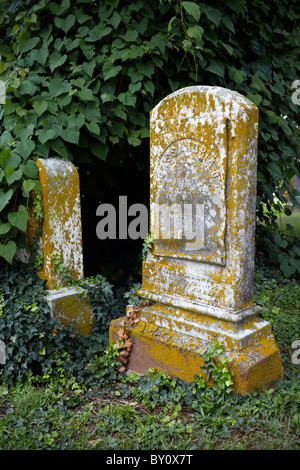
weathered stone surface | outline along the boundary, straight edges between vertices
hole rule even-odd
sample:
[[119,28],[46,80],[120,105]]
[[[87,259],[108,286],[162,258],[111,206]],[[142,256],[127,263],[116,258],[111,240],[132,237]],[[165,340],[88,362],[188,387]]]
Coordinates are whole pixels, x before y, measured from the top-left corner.
[[[143,284],[137,295],[154,303],[139,310],[140,323],[133,328],[131,333],[136,343],[131,353],[130,360],[134,369],[142,371],[145,354],[149,359],[146,364],[162,364],[162,369],[192,380],[191,373],[197,373],[202,365],[201,353],[211,341],[215,340],[223,345],[227,354],[231,353],[238,372],[240,363],[244,372],[236,373],[235,389],[244,393],[263,383],[267,384],[281,375],[280,355],[271,332],[271,325],[255,316],[260,308],[253,304],[256,192],[256,177],[258,110],[251,102],[238,93],[218,87],[195,86],[178,90],[165,98],[151,111],[150,128],[150,227],[154,241],[153,249],[143,264]],[[273,372],[268,375],[258,373],[263,364],[268,363],[268,357]],[[252,361],[244,358],[255,357],[254,351],[258,350],[257,359]],[[111,323],[111,339],[115,328],[115,322]]]
[[[80,333],[81,337],[90,334],[95,321],[95,317],[93,312],[93,308],[87,299],[81,297],[79,291],[75,288],[63,288],[59,290],[49,290],[45,299],[51,308],[51,316],[57,319],[64,325],[69,325],[73,323],[76,331]],[[84,292],[82,288],[80,292]]]
[[6,349],[5,344],[1,339],[0,342],[0,364],[5,364],[6,362]]
[[41,278],[47,280],[47,285],[50,289],[58,286],[62,286],[63,282],[57,273],[53,261],[53,253],[59,254],[61,260],[76,280],[83,278],[83,263],[82,240],[81,215],[80,198],[79,177],[76,167],[70,162],[60,158],[49,158],[47,159],[38,159],[37,162],[39,169],[39,177],[42,187],[42,199],[44,212],[44,216],[42,232],[42,248],[44,256],[44,262],[43,267],[39,274]]
[[[39,273],[40,278],[46,280],[46,285],[50,289],[46,299],[51,308],[51,315],[66,325],[74,322],[74,328],[83,336],[91,333],[94,323],[94,316],[92,307],[86,299],[80,297],[79,292],[73,287],[56,290],[64,285],[64,281],[58,272],[53,261],[53,255],[59,255],[59,259],[71,275],[74,281],[82,279],[84,274],[83,263],[81,216],[80,197],[79,176],[76,168],[71,162],[58,158],[50,158],[46,159],[37,159],[39,170],[39,179],[42,186],[42,199],[44,214],[42,233],[40,243],[44,258],[43,266]],[[29,227],[29,233],[33,236],[36,226]]]

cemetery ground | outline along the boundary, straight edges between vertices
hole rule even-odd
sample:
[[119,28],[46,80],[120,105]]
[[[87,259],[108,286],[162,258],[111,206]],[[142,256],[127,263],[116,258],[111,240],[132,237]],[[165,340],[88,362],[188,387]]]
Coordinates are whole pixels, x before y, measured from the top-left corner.
[[[255,290],[254,301],[263,307],[259,315],[271,322],[276,341],[280,349],[284,368],[283,380],[279,381],[274,389],[257,391],[247,397],[230,393],[230,385],[225,386],[226,367],[215,375],[215,387],[207,387],[199,377],[189,384],[153,370],[146,376],[120,374],[118,370],[120,363],[115,359],[118,352],[115,348],[108,349],[108,327],[110,320],[123,314],[126,304],[134,300],[134,295],[123,287],[113,286],[101,276],[96,277],[103,287],[92,296],[97,314],[97,324],[92,334],[85,338],[77,336],[71,328],[63,328],[49,319],[47,308],[42,300],[43,285],[28,268],[17,265],[1,275],[1,312],[2,330],[6,335],[8,359],[0,374],[0,450],[66,449],[71,450],[105,449],[110,450],[152,450],[293,449],[298,449],[300,444],[300,408],[299,353],[293,344],[299,337],[300,285],[298,280],[286,279],[272,267],[266,267],[259,256],[255,277]],[[14,326],[8,329],[14,316]]]

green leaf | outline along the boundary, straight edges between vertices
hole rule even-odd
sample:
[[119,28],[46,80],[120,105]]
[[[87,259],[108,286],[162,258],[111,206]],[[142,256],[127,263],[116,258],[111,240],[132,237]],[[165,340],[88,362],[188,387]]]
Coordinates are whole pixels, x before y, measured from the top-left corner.
[[53,140],[55,141],[51,141],[51,143],[49,143],[51,149],[52,149],[64,158],[69,159],[69,154],[67,149],[65,145],[62,140],[58,139]]
[[62,55],[61,56],[60,52],[55,50],[51,55],[49,60],[49,64],[51,72],[53,72],[56,68],[61,66],[62,65],[66,62],[68,56],[66,54]]
[[251,83],[250,87],[251,86],[259,91],[264,91],[266,87],[265,86],[265,85],[259,77],[253,75]]
[[54,129],[40,129],[42,130],[37,130],[36,133],[38,136],[41,143],[43,144],[54,137],[56,133]]
[[34,101],[33,106],[33,108],[38,115],[39,117],[45,111],[46,111],[48,106],[46,101]]
[[104,144],[101,142],[94,142],[91,144],[91,148],[93,155],[94,155],[101,159],[105,161],[108,151],[108,147]]
[[34,49],[34,48],[38,43],[40,41],[39,37],[37,37],[31,38],[30,34],[27,32],[25,32],[21,37],[18,42],[19,46],[20,53],[24,53],[30,50]]
[[35,161],[34,160],[30,160],[25,164],[21,165],[21,168],[23,172],[27,177],[32,178],[37,178],[38,176],[38,167]]
[[8,185],[10,185],[16,181],[18,181],[22,176],[22,170],[20,169],[16,171],[12,166],[8,166],[6,170],[6,178]]
[[11,189],[6,192],[0,189],[0,213],[6,205],[7,205],[11,198],[13,194],[13,190]]
[[27,180],[24,180],[23,182],[23,186],[25,194],[29,194],[32,190],[36,192],[36,193],[40,193],[42,189],[41,186],[40,182],[36,179],[35,180],[31,179]]
[[288,262],[289,261],[285,259],[280,265],[280,268],[285,276],[287,278],[296,273],[296,268],[295,266],[291,266]]
[[66,141],[72,143],[77,144],[79,143],[79,139],[80,131],[78,127],[74,125],[69,125],[66,129],[62,129],[60,136]]
[[84,101],[95,101],[95,98],[93,92],[88,88],[85,87],[80,90],[77,91],[77,96]]
[[107,61],[104,65],[102,71],[103,69],[103,76],[104,80],[107,80],[111,78],[116,76],[122,69],[124,67],[120,66],[113,66],[113,64],[111,62]]
[[235,28],[233,23],[230,17],[226,16],[223,16],[222,21],[222,22],[227,28],[228,29],[232,32],[235,33]]
[[68,81],[60,79],[61,78],[55,78],[50,81],[49,86],[49,90],[51,97],[52,98],[56,97],[63,93],[68,93],[72,86]]
[[124,36],[122,36],[122,40],[123,39],[127,42],[136,42],[138,38],[138,32],[135,30],[128,30]]
[[130,92],[126,93],[120,93],[118,96],[119,101],[126,106],[130,106],[134,107],[136,103],[136,96],[131,94]]
[[85,124],[89,131],[97,135],[100,135],[100,128],[98,124],[94,122],[88,123],[87,121]]
[[202,9],[203,11],[206,15],[208,19],[212,22],[218,27],[222,18],[222,13],[217,9],[208,5],[204,5],[203,3]]
[[1,223],[0,221],[0,235],[4,235],[8,233],[11,228],[11,224],[9,223]]
[[25,206],[22,205],[21,204],[16,212],[9,212],[8,215],[8,219],[12,226],[17,227],[20,231],[25,232],[27,228],[28,214]]
[[144,63],[141,62],[137,63],[137,68],[140,73],[150,78],[151,78],[154,73],[154,63],[149,61],[150,62]]
[[197,41],[201,41],[204,31],[202,27],[197,25],[194,26],[190,27],[189,27],[187,32],[189,37],[192,38],[196,39]]
[[26,160],[28,158],[35,148],[35,144],[36,145],[34,141],[30,139],[29,139],[22,141],[18,142],[15,148],[16,152],[24,159]]
[[71,14],[70,14],[65,18],[55,17],[54,20],[54,22],[56,26],[64,31],[64,33],[67,33],[72,26],[74,25],[75,21],[75,16]]
[[182,6],[186,11],[187,13],[193,17],[196,21],[197,22],[199,21],[201,13],[199,5],[196,4],[196,3],[188,1],[184,1],[183,3],[182,1]]
[[14,241],[10,240],[7,244],[0,244],[0,256],[4,258],[8,263],[12,264],[12,261],[17,249],[16,243]]
[[43,45],[39,50],[36,50],[34,57],[34,59],[42,65],[44,66],[46,63],[49,53],[47,45]]
[[220,63],[221,62],[212,61],[208,67],[206,67],[206,71],[207,70],[219,76],[223,77],[225,72],[225,68],[224,64]]
[[229,70],[229,77],[238,85],[239,85],[243,82],[246,77],[246,74],[240,70],[235,69],[234,67],[230,67]]

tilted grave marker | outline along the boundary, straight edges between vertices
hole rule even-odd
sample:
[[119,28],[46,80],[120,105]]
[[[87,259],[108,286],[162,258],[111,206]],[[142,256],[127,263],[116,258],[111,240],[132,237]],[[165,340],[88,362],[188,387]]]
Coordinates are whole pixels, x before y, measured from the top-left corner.
[[[153,303],[139,310],[140,321],[131,331],[134,344],[128,365],[129,370],[145,373],[149,367],[158,367],[189,382],[200,373],[203,362],[201,355],[213,339],[224,346],[226,356],[233,358],[234,386],[236,392],[246,393],[258,386],[270,384],[281,375],[281,358],[269,324],[255,316],[260,308],[253,304],[255,228],[258,109],[248,100],[236,92],[219,87],[195,86],[178,90],[161,101],[151,112],[150,127],[150,226],[154,241],[152,252],[143,263],[143,284],[137,295]],[[122,319],[112,322],[110,329],[110,342],[116,338],[116,331]]]
[[91,332],[94,322],[94,316],[92,308],[87,300],[80,297],[79,291],[73,288],[66,288],[64,281],[59,274],[52,259],[56,254],[69,272],[74,281],[82,279],[84,274],[83,261],[81,215],[79,175],[77,169],[72,163],[61,158],[49,158],[47,159],[38,159],[37,163],[39,170],[39,178],[42,188],[42,199],[44,214],[41,239],[40,243],[44,259],[43,266],[39,273],[39,277],[45,280],[50,293],[45,297],[51,308],[52,315],[66,325],[73,321],[81,335],[86,335]]

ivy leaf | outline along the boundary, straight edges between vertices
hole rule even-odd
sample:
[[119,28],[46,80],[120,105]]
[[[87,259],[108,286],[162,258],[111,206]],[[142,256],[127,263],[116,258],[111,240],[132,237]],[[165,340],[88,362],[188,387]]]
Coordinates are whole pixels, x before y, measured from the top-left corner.
[[25,232],[27,228],[28,214],[25,206],[22,205],[21,204],[16,212],[9,212],[8,215],[8,219],[12,226],[17,227],[20,231]]
[[38,116],[41,116],[41,113],[42,115],[44,111],[46,111],[48,106],[46,101],[34,101],[33,105],[33,109],[34,109]]
[[7,205],[11,198],[13,194],[13,190],[11,189],[6,192],[5,192],[2,190],[0,190],[0,213],[6,205]]
[[14,241],[10,240],[7,244],[0,244],[0,256],[4,258],[8,263],[12,264],[12,261],[17,249],[16,243]]
[[71,84],[67,81],[60,78],[55,78],[50,81],[49,86],[49,90],[51,98],[57,97],[58,96],[63,93],[67,93],[72,88]]
[[191,27],[189,27],[187,32],[189,37],[196,39],[196,41],[201,41],[204,31],[202,27],[197,25]]
[[207,70],[219,76],[223,77],[225,72],[225,68],[224,64],[220,63],[221,62],[212,61],[208,67],[206,67],[206,71]]
[[20,180],[20,179],[22,175],[22,170],[20,169],[16,171],[12,166],[8,166],[6,170],[6,179],[9,186],[16,181]]
[[29,139],[22,141],[18,142],[15,148],[16,152],[24,159],[26,160],[28,158],[35,148],[35,144],[36,145],[34,141],[30,139]]
[[23,186],[25,194],[29,194],[31,190],[32,191],[35,191],[36,193],[40,193],[42,189],[41,184],[37,179],[31,179],[27,180],[24,180],[23,182]]
[[77,91],[77,95],[80,96],[78,97],[84,101],[95,101],[95,98],[93,92],[88,88],[85,87]]
[[59,67],[65,63],[67,59],[67,54],[61,55],[60,52],[55,50],[51,55],[49,60],[49,64],[51,72],[52,72],[58,67]]
[[30,160],[26,162],[26,164],[21,165],[21,168],[24,174],[28,177],[33,179],[38,177],[38,167],[35,161],[34,160]]
[[196,3],[188,1],[184,1],[183,3],[182,1],[182,6],[186,11],[187,13],[193,17],[196,21],[197,22],[199,21],[201,13],[199,5],[196,4]]
[[11,228],[11,224],[9,223],[0,223],[0,235],[4,235],[8,233]]
[[72,26],[74,25],[75,21],[75,16],[71,14],[70,14],[65,18],[55,17],[54,20],[54,22],[56,26],[64,31],[64,33],[67,33]]
[[140,73],[150,78],[151,78],[154,72],[154,63],[149,61],[147,63],[143,63],[141,62],[137,63],[137,68]]
[[206,5],[203,4],[202,9],[203,11],[206,15],[208,19],[218,27],[222,18],[222,13],[216,8]]
[[108,152],[108,148],[106,145],[101,142],[94,142],[96,143],[92,143],[91,146],[92,153],[100,159],[105,161]]
[[38,136],[41,143],[43,144],[54,137],[56,133],[54,129],[40,129],[42,130],[37,130],[36,133]]
[[37,45],[40,40],[39,37],[37,37],[31,38],[30,34],[28,32],[24,32],[18,42],[19,46],[19,49],[20,53],[23,53],[33,49]]
[[66,141],[71,143],[78,144],[79,142],[79,136],[80,132],[78,127],[74,125],[69,125],[66,129],[62,129],[60,136]]
[[239,85],[243,82],[246,77],[246,74],[240,70],[235,69],[234,67],[230,67],[229,70],[229,77],[238,85]]
[[108,80],[110,78],[114,77],[121,71],[123,67],[121,66],[112,66],[114,65],[110,62],[108,61],[104,64],[103,69],[103,76],[104,80]]
[[85,124],[89,131],[97,135],[100,135],[100,128],[97,123],[93,122],[90,123],[86,122]]

